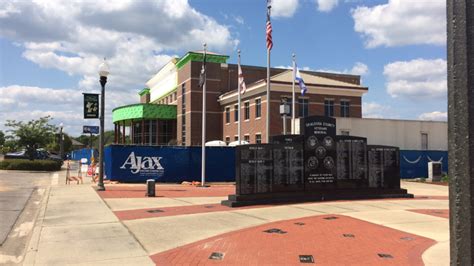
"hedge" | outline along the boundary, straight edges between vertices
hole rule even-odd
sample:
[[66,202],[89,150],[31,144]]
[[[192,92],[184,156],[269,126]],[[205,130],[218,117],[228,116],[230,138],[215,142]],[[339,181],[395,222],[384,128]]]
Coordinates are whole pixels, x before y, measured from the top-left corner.
[[0,162],[0,169],[5,170],[21,170],[44,171],[57,171],[61,169],[61,162],[50,160],[35,160],[33,161],[25,159],[6,159]]

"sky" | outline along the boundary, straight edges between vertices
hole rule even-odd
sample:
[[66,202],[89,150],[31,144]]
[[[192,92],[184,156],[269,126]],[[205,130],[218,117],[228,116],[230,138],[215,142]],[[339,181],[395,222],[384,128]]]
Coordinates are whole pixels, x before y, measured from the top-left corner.
[[[207,43],[208,50],[230,56],[228,63],[237,63],[237,49],[241,50],[241,63],[247,65],[266,66],[266,43],[265,38],[266,0],[75,0],[9,0],[0,2],[0,130],[7,130],[4,125],[7,120],[19,120],[26,121],[48,115],[52,117],[52,125],[63,123],[65,132],[73,136],[81,135],[83,125],[98,125],[98,119],[82,119],[83,92],[100,93],[98,68],[105,56],[111,70],[106,87],[106,130],[112,129],[112,108],[139,102],[138,93],[158,70],[172,58],[182,56],[188,51],[201,50],[203,42]],[[446,0],[272,0],[273,48],[271,52],[271,67],[291,67],[291,54],[295,53],[298,66],[302,69],[361,75],[362,84],[370,89],[363,97],[363,118],[447,120],[446,5]]]

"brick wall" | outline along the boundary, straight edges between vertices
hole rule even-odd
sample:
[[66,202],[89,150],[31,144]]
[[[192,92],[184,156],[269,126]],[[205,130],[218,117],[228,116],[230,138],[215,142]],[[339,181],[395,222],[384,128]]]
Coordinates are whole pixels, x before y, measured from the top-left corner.
[[[207,92],[206,131],[206,141],[215,140],[225,140],[228,136],[232,142],[237,132],[237,125],[234,118],[234,106],[236,102],[223,106],[217,101],[220,94],[237,89],[237,64],[227,64],[207,63],[207,81],[206,88]],[[201,145],[202,119],[202,90],[199,86],[199,78],[202,62],[190,62],[178,70],[177,107],[177,142],[181,145],[182,137],[182,118],[186,119],[186,145]],[[263,142],[266,138],[265,122],[266,116],[266,96],[264,92],[249,99],[242,97],[241,115],[242,141],[247,133],[250,138],[250,142],[255,144],[256,134],[260,134]],[[309,102],[309,115],[324,115],[324,102],[325,98],[334,100],[334,116],[340,116],[340,100],[350,100],[350,117],[361,117],[361,97],[355,97],[324,95],[306,95]],[[271,109],[270,135],[282,134],[283,121],[278,111],[282,96],[291,98],[291,93],[281,92],[272,92]],[[242,66],[247,85],[266,78],[266,67]],[[360,78],[356,76],[323,73],[322,76],[359,85]],[[259,120],[255,116],[255,98],[261,98],[261,116]],[[250,117],[249,121],[244,121],[244,106],[245,101],[250,101]],[[185,99],[186,103],[186,113],[182,114],[182,96],[181,87],[184,82],[186,89]],[[230,123],[225,123],[225,107],[230,107]],[[271,69],[271,76],[282,72],[286,69]],[[287,133],[291,130],[291,120],[287,119]],[[296,113],[298,115],[299,106],[297,104]]]

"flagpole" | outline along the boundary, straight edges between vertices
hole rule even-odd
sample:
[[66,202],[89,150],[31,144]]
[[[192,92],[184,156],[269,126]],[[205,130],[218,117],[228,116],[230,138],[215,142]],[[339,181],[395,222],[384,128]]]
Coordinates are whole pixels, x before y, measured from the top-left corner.
[[[267,102],[266,107],[266,143],[270,143],[270,92],[270,49],[271,48],[267,47],[267,79],[266,98]],[[268,20],[270,20],[271,5],[269,0],[267,3]]]
[[[240,79],[239,72],[238,77],[238,145],[241,145],[241,119],[241,90]],[[240,64],[241,52],[239,48],[238,53],[238,67],[240,70]]]
[[292,131],[291,129],[292,134],[295,134],[295,101],[296,103],[295,94],[295,55],[293,52],[292,57],[292,63],[293,67],[292,74]]
[[[202,147],[202,151],[201,180],[201,186],[205,186],[205,171],[206,153],[205,149],[206,131],[206,82],[207,84],[206,77],[206,72],[205,65],[203,69],[204,71],[204,80],[203,87],[202,108],[202,143],[201,141]],[[206,58],[206,43],[203,44],[204,50],[204,57],[203,62],[205,62]]]

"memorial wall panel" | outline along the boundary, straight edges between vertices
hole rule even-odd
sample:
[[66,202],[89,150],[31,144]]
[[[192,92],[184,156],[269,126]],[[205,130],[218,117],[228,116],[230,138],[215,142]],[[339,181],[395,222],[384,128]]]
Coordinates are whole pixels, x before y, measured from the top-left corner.
[[367,139],[362,137],[348,136],[336,136],[337,164],[337,174],[338,188],[351,187],[357,186],[358,187],[368,187],[367,170]]
[[329,117],[312,116],[314,117],[306,117],[302,126],[305,141],[304,145],[305,171],[305,189],[328,187],[335,187],[336,167],[336,144],[335,140],[336,134],[336,119]]

